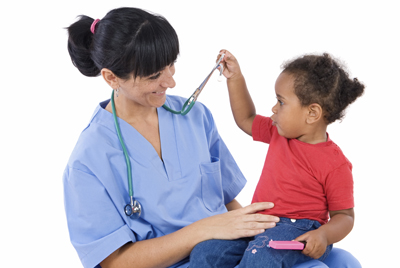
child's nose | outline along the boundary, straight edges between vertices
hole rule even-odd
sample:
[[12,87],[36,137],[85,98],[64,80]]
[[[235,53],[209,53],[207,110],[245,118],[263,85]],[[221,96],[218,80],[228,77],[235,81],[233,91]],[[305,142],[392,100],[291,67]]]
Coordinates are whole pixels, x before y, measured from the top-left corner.
[[278,103],[277,103],[272,107],[272,111],[275,115],[277,112],[277,107]]

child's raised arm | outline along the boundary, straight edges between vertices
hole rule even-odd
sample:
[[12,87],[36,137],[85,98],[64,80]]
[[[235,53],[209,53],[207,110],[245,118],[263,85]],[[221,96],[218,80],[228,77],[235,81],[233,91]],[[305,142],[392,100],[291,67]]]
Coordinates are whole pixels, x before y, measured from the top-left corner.
[[240,67],[236,59],[229,51],[225,50],[221,50],[220,53],[224,53],[226,55],[221,62],[224,68],[223,74],[227,79],[227,84],[229,93],[230,103],[232,111],[235,121],[239,128],[252,137],[252,124],[256,114],[256,110],[250,95],[247,89],[246,83],[244,77],[241,72]]

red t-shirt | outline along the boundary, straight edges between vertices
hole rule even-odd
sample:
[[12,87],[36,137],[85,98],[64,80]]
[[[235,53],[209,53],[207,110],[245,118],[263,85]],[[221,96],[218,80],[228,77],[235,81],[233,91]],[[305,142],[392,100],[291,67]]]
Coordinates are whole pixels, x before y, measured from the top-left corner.
[[329,218],[328,211],[347,209],[354,207],[353,189],[352,166],[339,147],[328,137],[327,142],[312,144],[305,143],[295,139],[288,139],[279,135],[276,127],[272,125],[272,120],[268,117],[257,115],[254,120],[252,127],[253,140],[268,143],[269,147],[262,173],[254,194],[252,202],[271,202],[275,204],[274,208],[261,212],[261,213],[294,219],[306,219],[316,220],[323,224],[327,222]]

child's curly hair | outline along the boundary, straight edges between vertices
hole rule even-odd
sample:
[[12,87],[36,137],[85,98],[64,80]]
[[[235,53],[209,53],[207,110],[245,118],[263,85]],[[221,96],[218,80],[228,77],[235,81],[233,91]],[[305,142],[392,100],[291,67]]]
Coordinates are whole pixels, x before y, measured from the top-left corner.
[[313,103],[317,103],[322,107],[327,125],[335,121],[344,117],[344,112],[345,108],[363,94],[365,86],[356,79],[358,78],[350,79],[348,74],[341,65],[328,54],[324,53],[323,55],[305,55],[283,64],[283,71],[293,75],[295,78],[294,84],[295,92],[300,101],[302,106],[307,106]]

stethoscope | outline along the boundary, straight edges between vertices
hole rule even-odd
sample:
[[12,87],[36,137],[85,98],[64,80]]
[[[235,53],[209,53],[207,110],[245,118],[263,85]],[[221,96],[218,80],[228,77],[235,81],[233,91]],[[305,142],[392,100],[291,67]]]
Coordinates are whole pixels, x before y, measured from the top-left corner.
[[[114,92],[112,92],[111,97],[111,103],[113,115],[115,126],[119,141],[123,150],[124,155],[127,168],[128,182],[129,191],[130,199],[129,203],[124,207],[124,211],[126,215],[132,219],[138,219],[141,215],[142,211],[142,207],[140,203],[134,197],[133,187],[132,182],[132,175],[130,158],[123,140],[119,124],[117,119],[114,98]],[[182,110],[178,111],[173,110],[164,104],[162,107],[170,112],[175,114],[186,115],[192,108],[201,92],[211,76],[216,69],[220,66],[220,76],[222,76],[223,70],[223,66],[219,64],[225,55],[226,54],[221,54],[221,56],[214,67],[210,73],[206,78],[195,91],[187,100],[184,104]]]

